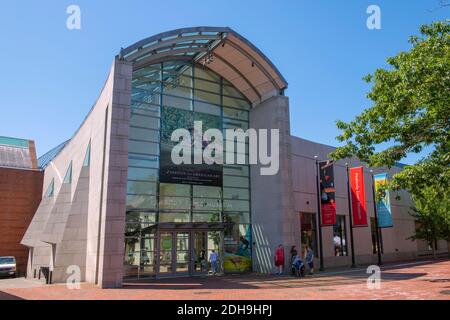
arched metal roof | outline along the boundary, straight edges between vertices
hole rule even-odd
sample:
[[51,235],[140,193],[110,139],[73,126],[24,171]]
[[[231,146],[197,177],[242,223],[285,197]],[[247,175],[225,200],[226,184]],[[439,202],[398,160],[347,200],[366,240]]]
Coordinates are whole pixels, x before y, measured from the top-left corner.
[[179,60],[190,60],[202,65],[214,71],[230,82],[238,89],[253,103],[258,103],[271,96],[278,94],[286,88],[288,84],[276,67],[262,52],[246,39],[228,27],[194,27],[173,30],[155,35],[137,42],[129,47],[122,49],[118,58],[133,62],[134,68],[138,69],[142,66],[163,61],[178,59]]

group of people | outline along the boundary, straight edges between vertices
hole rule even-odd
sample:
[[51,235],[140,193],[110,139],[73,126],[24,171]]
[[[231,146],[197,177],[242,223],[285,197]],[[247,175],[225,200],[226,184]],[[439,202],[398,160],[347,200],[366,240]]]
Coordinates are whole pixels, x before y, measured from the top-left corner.
[[[298,276],[304,276],[305,272],[305,264],[302,259],[297,250],[296,246],[292,246],[290,252],[291,275]],[[276,275],[282,275],[285,262],[285,251],[283,245],[280,244],[275,251],[274,259],[276,270]],[[312,275],[314,272],[314,262],[313,264],[314,257],[314,253],[312,249],[308,246],[306,246],[304,259],[309,270],[309,274]]]

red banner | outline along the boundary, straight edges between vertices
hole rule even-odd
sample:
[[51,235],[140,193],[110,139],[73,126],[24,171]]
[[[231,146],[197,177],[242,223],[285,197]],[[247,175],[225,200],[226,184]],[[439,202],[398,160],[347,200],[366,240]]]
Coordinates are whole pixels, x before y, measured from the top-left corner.
[[355,168],[350,168],[350,182],[351,190],[352,208],[353,226],[368,226],[367,217],[366,204],[364,184],[364,172],[363,167],[357,167]]
[[333,162],[329,161],[319,163],[320,176],[320,180],[321,214],[322,220],[321,222],[322,226],[328,226],[336,224],[336,208],[335,197],[334,174],[334,169]]

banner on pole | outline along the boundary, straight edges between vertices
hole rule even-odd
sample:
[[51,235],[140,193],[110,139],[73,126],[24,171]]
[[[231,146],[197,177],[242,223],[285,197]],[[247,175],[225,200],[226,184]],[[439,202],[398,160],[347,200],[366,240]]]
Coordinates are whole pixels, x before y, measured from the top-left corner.
[[354,168],[350,168],[350,181],[351,197],[353,224],[354,227],[368,226],[367,216],[366,201],[365,195],[364,176],[364,171],[363,167],[356,167]]
[[335,196],[334,173],[334,169],[333,162],[329,161],[319,162],[320,180],[320,190],[322,226],[328,226],[336,224],[336,207]]
[[[388,191],[385,191],[384,195],[376,204],[377,215],[378,225],[379,228],[384,228],[393,227],[393,223],[391,209],[389,193]],[[377,194],[380,188],[387,183],[387,173],[382,173],[374,175],[374,179],[375,193]]]

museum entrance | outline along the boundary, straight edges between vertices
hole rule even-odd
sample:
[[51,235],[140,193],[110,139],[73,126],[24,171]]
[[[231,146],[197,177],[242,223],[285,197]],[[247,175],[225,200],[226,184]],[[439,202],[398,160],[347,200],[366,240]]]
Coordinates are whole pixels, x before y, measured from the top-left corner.
[[126,241],[124,270],[124,279],[132,280],[186,276],[208,275],[211,270],[210,256],[213,250],[218,254],[217,273],[223,273],[223,245],[224,223],[161,223],[149,227],[145,230],[146,236],[137,239],[133,238]]
[[209,260],[210,255],[213,250],[219,254],[219,272],[222,270],[220,261],[222,261],[221,256],[222,231],[212,231],[193,229],[187,229],[185,230],[158,230],[156,236],[157,240],[156,263],[156,277],[192,276],[199,275],[207,275],[211,270],[211,266]]

